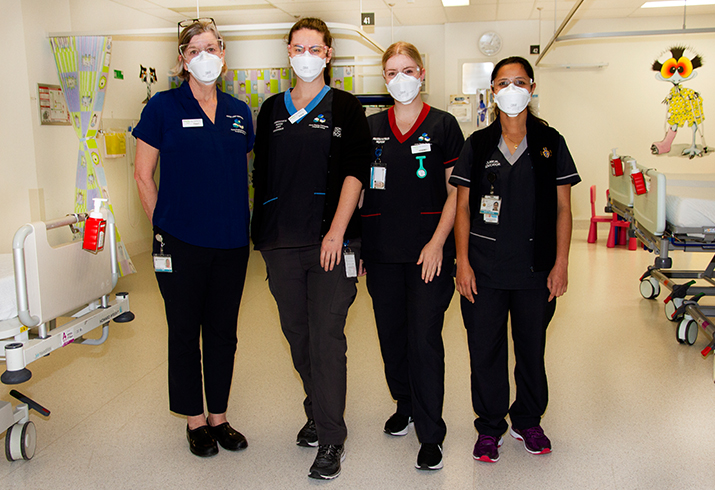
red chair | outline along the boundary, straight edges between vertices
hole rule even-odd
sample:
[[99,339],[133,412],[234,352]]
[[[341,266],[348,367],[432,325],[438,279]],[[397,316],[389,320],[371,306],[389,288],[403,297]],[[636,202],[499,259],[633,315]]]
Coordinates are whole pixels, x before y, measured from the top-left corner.
[[[588,237],[588,243],[595,243],[597,239],[597,223],[602,222],[613,222],[613,216],[601,215],[596,215],[595,207],[596,195],[596,185],[592,185],[590,188],[590,196],[591,212],[590,225]],[[609,234],[609,241],[610,239],[610,233]]]
[[637,239],[634,237],[627,237],[627,231],[631,224],[627,221],[621,220],[615,212],[610,215],[595,215],[596,186],[594,184],[590,189],[591,213],[590,225],[588,239],[588,243],[595,243],[597,239],[597,223],[602,222],[610,222],[609,235],[607,241],[607,248],[614,248],[618,242],[625,243],[628,238],[628,250],[637,250]]

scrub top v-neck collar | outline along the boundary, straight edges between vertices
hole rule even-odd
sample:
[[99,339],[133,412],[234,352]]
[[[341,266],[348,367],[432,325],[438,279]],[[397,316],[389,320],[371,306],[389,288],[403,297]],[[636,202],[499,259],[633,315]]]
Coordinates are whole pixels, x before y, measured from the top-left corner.
[[399,143],[403,143],[409,139],[417,130],[422,123],[426,118],[430,108],[429,104],[423,103],[423,106],[416,120],[408,132],[404,134],[402,133],[397,125],[395,114],[394,106],[388,109],[388,118],[390,127],[392,131]]
[[511,153],[507,144],[503,136],[501,136],[498,144],[498,148],[508,163],[513,166],[518,160],[521,156],[526,150],[527,146],[527,138],[525,137],[523,138],[513,153]]
[[213,122],[211,119],[206,113],[201,106],[198,100],[193,93],[189,84],[189,81],[186,81],[180,85],[179,89],[183,89],[186,97],[195,102],[196,106],[204,120],[211,124],[209,127],[215,128],[220,115],[224,115],[221,111],[223,109],[218,92],[219,91],[218,86],[214,87],[217,92],[216,103],[216,108]]
[[[305,114],[296,120],[295,122],[299,122],[317,106],[323,99],[330,89],[326,84],[321,90],[311,101],[305,108]],[[288,113],[292,116],[299,112],[296,108],[292,101],[291,93],[293,89],[291,89],[284,92],[284,103]]]

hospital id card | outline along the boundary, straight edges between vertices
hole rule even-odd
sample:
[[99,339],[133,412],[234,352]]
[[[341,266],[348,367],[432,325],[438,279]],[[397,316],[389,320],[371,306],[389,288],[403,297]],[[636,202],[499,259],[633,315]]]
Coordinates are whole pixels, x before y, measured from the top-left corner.
[[370,189],[386,190],[386,166],[379,164],[374,164],[371,168],[370,181]]
[[357,277],[358,273],[356,260],[354,252],[353,252],[348,249],[343,252],[343,256],[345,265],[346,277],[349,278],[353,278]]
[[173,272],[173,267],[171,255],[165,254],[153,254],[154,268],[155,272],[165,272],[169,273]]
[[501,197],[493,195],[488,195],[482,197],[480,205],[480,212],[484,217],[484,222],[487,223],[498,224],[499,220],[499,216],[501,204]]

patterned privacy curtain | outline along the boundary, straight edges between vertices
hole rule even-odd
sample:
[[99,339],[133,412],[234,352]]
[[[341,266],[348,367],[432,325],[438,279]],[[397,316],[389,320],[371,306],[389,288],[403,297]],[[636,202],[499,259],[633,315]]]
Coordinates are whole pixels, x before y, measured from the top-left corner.
[[[77,165],[75,197],[75,212],[81,214],[92,210],[94,198],[106,198],[109,210],[114,214],[109,195],[101,154],[96,139],[99,129],[109,70],[111,46],[111,37],[97,36],[71,36],[50,38],[59,76],[73,125],[80,142]],[[126,275],[136,272],[122,241],[117,227],[117,237],[118,259],[121,275]]]

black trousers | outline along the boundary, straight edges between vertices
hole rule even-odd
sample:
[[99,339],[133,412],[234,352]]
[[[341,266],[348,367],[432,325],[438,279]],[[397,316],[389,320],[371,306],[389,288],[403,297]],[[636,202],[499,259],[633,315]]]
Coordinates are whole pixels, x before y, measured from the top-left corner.
[[[356,278],[346,278],[344,260],[331,271],[327,272],[320,266],[320,245],[306,247],[261,251],[267,266],[269,287],[277,303],[282,330],[290,346],[293,363],[301,378],[306,395],[304,406],[307,417],[315,420],[320,445],[330,444],[337,445],[343,444],[347,436],[347,429],[344,418],[347,374],[347,345],[344,328],[348,310],[357,295]],[[360,240],[351,240],[350,247],[359,262]]]
[[[205,390],[207,410],[211,413],[224,413],[227,409],[232,378],[237,340],[237,319],[245,279],[249,250],[248,246],[235,249],[215,249],[190,245],[155,227],[154,232],[161,235],[165,244],[163,253],[172,255],[173,273],[155,272],[157,280],[164,301],[168,327],[169,387],[170,410],[181,415],[192,416],[204,414],[203,394]],[[159,253],[159,243],[154,239],[154,253]]]
[[442,416],[444,393],[444,348],[442,336],[444,313],[449,305],[455,289],[449,264],[453,264],[453,257],[446,257],[441,275],[426,284],[421,278],[422,266],[410,263],[396,264],[366,263],[368,290],[371,296],[385,369],[386,378],[391,395],[397,402],[397,413],[413,417],[418,438],[423,443],[442,443],[446,434],[446,426]]
[[[508,413],[513,426],[518,429],[526,429],[538,425],[548,403],[548,388],[544,360],[546,329],[555,311],[556,300],[548,301],[549,292],[547,288],[530,290],[503,290],[478,287],[474,305],[462,297],[461,309],[467,333],[471,364],[471,383],[473,408],[478,417],[475,421],[475,427],[480,434],[500,437],[508,428],[505,418]],[[510,316],[516,363],[515,369],[516,399],[509,408],[510,391],[509,386],[507,339],[507,322]]]

